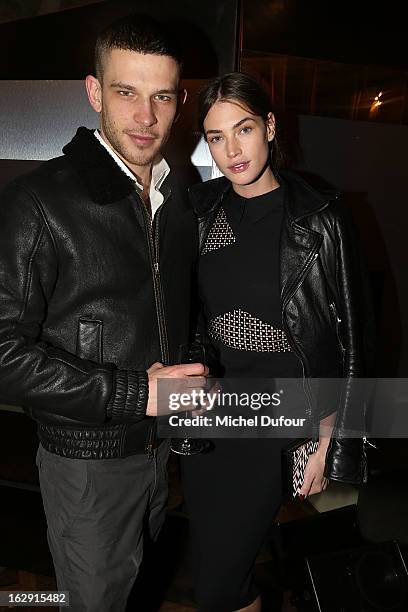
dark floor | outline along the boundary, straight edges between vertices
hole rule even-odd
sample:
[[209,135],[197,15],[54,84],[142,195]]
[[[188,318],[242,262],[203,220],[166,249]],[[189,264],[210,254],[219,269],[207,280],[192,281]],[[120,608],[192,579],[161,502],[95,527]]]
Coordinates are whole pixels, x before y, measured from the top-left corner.
[[[196,611],[193,598],[187,547],[187,525],[185,520],[181,517],[170,516],[166,526],[163,531],[159,549],[155,551],[155,563],[152,577],[147,570],[141,576],[129,599],[127,612],[192,612]],[[275,578],[274,564],[272,560],[268,559],[268,555],[265,551],[259,558],[256,568],[256,578],[263,591],[264,605],[265,611],[287,612],[297,610],[289,604],[290,595],[288,591],[281,593]],[[0,571],[0,590],[35,590],[56,590],[55,581],[53,576],[5,568]],[[32,611],[43,609],[57,612],[57,608],[33,608]],[[170,552],[172,557],[172,565],[168,563]],[[0,606],[0,612],[10,609]]]
[[[176,458],[172,456],[169,465],[170,494],[167,519],[159,540],[151,552],[147,551],[145,565],[129,599],[128,612],[191,612],[195,610],[193,597],[188,544],[188,521],[183,512],[182,496]],[[46,541],[46,527],[39,492],[3,486],[0,491],[6,503],[0,505],[1,526],[0,571],[0,590],[55,590],[51,560]],[[263,594],[265,612],[294,611],[289,602],[290,592],[282,590],[277,577],[277,565],[267,543],[259,555],[256,566],[256,578]],[[310,515],[314,511],[308,502],[287,504],[281,508],[278,519],[283,522]],[[43,609],[35,606],[32,611]],[[42,608],[51,611],[55,608]],[[0,611],[9,609],[0,607]]]
[[[374,555],[365,553],[356,514],[356,506],[350,506],[317,515],[308,502],[283,504],[270,534],[257,559],[255,576],[263,598],[263,612],[299,612],[316,610],[310,581],[305,573],[305,555],[318,565],[319,591],[333,602],[323,607],[326,612],[345,610],[359,612],[371,610],[401,612],[408,610],[408,576],[397,550],[390,550],[390,542],[376,545]],[[182,498],[176,464],[173,458],[169,466],[171,485],[167,520],[155,548],[146,550],[144,567],[129,600],[127,612],[195,612],[191,578],[188,539],[188,521],[183,512]],[[46,542],[46,527],[39,493],[0,485],[0,590],[55,590],[55,582],[52,573],[52,564]],[[365,589],[369,597],[386,603],[372,606],[360,605],[360,593]],[[308,596],[298,608],[291,604],[292,590]],[[401,547],[401,554],[408,566],[408,550]],[[288,563],[291,551],[296,553],[297,561]],[[24,610],[48,610],[56,612],[56,608],[28,608]],[[349,606],[342,606],[345,600],[352,602]],[[0,612],[5,612],[10,608],[0,607]],[[394,524],[398,514],[394,510]],[[406,526],[406,515],[401,523]]]
[[[287,503],[281,507],[272,536],[280,535],[275,542],[284,541],[285,555],[292,548],[303,565],[305,556],[361,547],[360,532],[367,542],[375,542],[395,540],[406,544],[402,552],[408,567],[408,536],[407,529],[408,491],[406,469],[402,477],[395,467],[407,466],[408,447],[403,439],[403,447],[389,440],[392,452],[388,452],[384,440],[382,452],[376,451],[377,461],[371,460],[372,477],[359,496],[358,522],[355,507],[351,507],[318,515],[308,502]],[[34,422],[23,415],[0,410],[0,590],[55,590],[55,584],[51,560],[46,540],[46,525],[39,492],[29,488],[38,483],[35,461],[37,442]],[[194,612],[188,545],[188,521],[183,513],[182,496],[176,458],[172,455],[169,465],[170,494],[167,520],[156,549],[146,556],[145,567],[129,600],[128,612]],[[296,565],[286,566],[275,561],[274,550],[267,542],[259,555],[256,565],[256,578],[262,592],[265,612],[287,612],[297,610],[290,604],[291,594],[290,589],[303,588],[302,576],[299,581]],[[408,586],[406,569],[398,574],[393,570],[398,578],[404,604],[390,608],[376,607],[374,610],[408,611]],[[376,598],[385,592],[394,596],[398,591],[398,585],[388,585],[393,592],[385,590],[391,576],[386,573],[387,583],[377,580],[381,592],[375,593]],[[332,574],[323,581],[325,585],[332,584],[334,559],[332,555],[326,565]],[[344,558],[337,567],[337,575],[349,568]],[[383,559],[390,559],[389,552],[379,552]],[[345,584],[344,592],[351,590],[350,581]],[[14,479],[22,488],[9,486]],[[57,609],[34,607],[33,611]],[[377,586],[370,573],[370,585]],[[0,607],[0,612],[10,609]],[[337,596],[338,589],[332,591]]]

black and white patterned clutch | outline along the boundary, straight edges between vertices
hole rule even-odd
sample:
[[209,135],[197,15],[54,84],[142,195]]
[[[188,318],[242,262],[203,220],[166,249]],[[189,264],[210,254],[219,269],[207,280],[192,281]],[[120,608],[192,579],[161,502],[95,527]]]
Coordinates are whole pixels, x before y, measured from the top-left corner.
[[309,455],[315,453],[318,447],[318,441],[310,439],[297,439],[289,445],[282,449],[282,484],[283,494],[285,498],[294,499],[298,490],[303,484],[305,468],[308,460]]

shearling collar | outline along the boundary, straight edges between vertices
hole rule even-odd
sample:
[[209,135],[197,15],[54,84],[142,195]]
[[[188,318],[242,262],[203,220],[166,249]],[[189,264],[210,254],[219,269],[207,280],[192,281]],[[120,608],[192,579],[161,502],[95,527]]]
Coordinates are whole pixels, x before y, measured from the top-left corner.
[[[298,175],[292,172],[282,170],[276,178],[285,185],[285,208],[291,221],[296,220],[320,210],[326,204],[330,201],[338,198],[339,194],[337,191],[331,190],[324,192],[318,191],[312,187]],[[209,215],[216,207],[231,187],[231,183],[224,177],[219,178],[200,183],[190,187],[189,191],[193,206],[199,218]]]
[[63,152],[81,177],[92,199],[97,203],[101,205],[109,204],[124,198],[134,191],[135,187],[134,181],[124,173],[105,149],[94,136],[93,131],[83,127],[79,127],[73,139],[63,148]]

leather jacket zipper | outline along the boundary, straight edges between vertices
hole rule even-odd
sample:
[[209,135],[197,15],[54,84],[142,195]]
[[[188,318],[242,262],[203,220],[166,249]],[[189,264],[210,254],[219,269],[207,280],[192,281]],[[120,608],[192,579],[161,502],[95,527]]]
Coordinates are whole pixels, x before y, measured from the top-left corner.
[[340,325],[342,321],[340,317],[338,315],[335,303],[334,304],[334,301],[329,304],[331,310],[332,310],[335,321],[337,339],[342,354],[344,357],[345,349],[341,338],[340,329]]
[[[319,255],[316,251],[305,265],[295,285],[288,292],[282,307],[282,318],[285,332],[294,352],[301,362],[303,375],[303,386],[308,403],[307,413],[312,424],[312,437],[315,442],[319,439],[319,427],[317,419],[313,415],[313,411],[311,402],[312,394],[310,387],[305,374],[305,365],[302,356],[295,343],[291,335],[284,316],[284,311],[289,301],[289,296],[292,296],[300,286],[310,269],[318,258]],[[327,207],[330,201],[325,201],[319,209],[313,211],[313,214],[319,213]],[[295,218],[295,223],[308,216],[308,214]],[[334,199],[338,198],[337,194]]]
[[311,397],[312,393],[306,378],[304,361],[300,352],[297,348],[288,328],[285,318],[283,317],[282,319],[285,333],[294,353],[299,360],[301,364],[302,370],[302,382],[304,391],[307,401],[307,405],[306,412],[307,416],[312,423],[312,436],[313,440],[318,439],[317,428],[317,423],[313,417],[313,413],[311,401]]
[[289,301],[289,296],[291,297],[297,290],[300,286],[311,268],[319,256],[317,252],[312,255],[312,256],[309,260],[305,265],[295,285],[290,288],[283,304],[282,309],[284,310],[286,306]]
[[[156,308],[158,315],[159,339],[162,362],[164,365],[168,365],[170,360],[169,357],[168,338],[166,322],[165,309],[159,263],[159,220],[162,208],[160,207],[155,216],[151,225],[150,223],[148,228],[150,233],[151,241],[153,247],[152,251],[153,261],[153,282],[155,294]],[[147,211],[145,211],[146,217],[147,215]]]
[[291,296],[295,293],[302,283],[305,277],[318,257],[318,253],[314,253],[308,263],[304,267],[296,284],[289,292],[282,306],[282,321],[286,335],[295,355],[298,357],[302,367],[303,383],[303,387],[307,400],[308,404],[306,413],[312,424],[312,437],[315,441],[319,438],[317,421],[313,416],[313,412],[311,400],[312,393],[306,377],[305,366],[301,353],[298,349],[290,333],[284,314],[285,308],[289,301],[289,296]]
[[[157,211],[152,221],[141,198],[137,197],[142,207],[142,212],[145,223],[153,283],[158,327],[161,358],[163,364],[168,365],[170,360],[169,357],[168,340],[165,311],[162,285],[160,276],[159,257],[159,220],[162,207],[170,194],[170,191],[163,203]],[[153,445],[157,431],[157,424],[155,419],[150,427],[145,448],[147,454],[150,459],[154,457]]]

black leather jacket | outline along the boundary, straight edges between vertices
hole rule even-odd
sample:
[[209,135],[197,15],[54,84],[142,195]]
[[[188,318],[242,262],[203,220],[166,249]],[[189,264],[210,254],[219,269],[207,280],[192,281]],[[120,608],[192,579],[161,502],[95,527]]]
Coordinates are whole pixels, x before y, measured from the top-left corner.
[[[337,192],[321,194],[295,174],[283,171],[278,178],[285,186],[285,211],[281,235],[280,254],[280,272],[282,324],[292,348],[301,360],[304,378],[344,378],[337,409],[335,432],[328,449],[325,474],[328,478],[353,483],[365,482],[367,470],[362,436],[349,437],[350,430],[362,433],[364,429],[364,404],[359,393],[354,392],[352,379],[367,375],[367,358],[370,343],[367,325],[366,293],[363,289],[366,283],[354,235]],[[190,187],[190,196],[199,221],[200,251],[224,197],[231,185],[224,177]],[[318,404],[308,397],[308,411],[317,436],[319,420],[328,413],[319,412]]]
[[40,441],[49,451],[69,457],[88,458],[118,457],[150,450],[156,443],[155,420],[145,416],[148,393],[147,368],[156,360],[168,364],[176,361],[179,344],[187,342],[189,333],[190,292],[197,252],[196,220],[186,199],[167,178],[160,189],[166,198],[156,215],[152,226],[132,180],[128,178],[89,130],[80,127],[75,137],[64,149],[65,155],[45,163],[33,172],[10,183],[0,196],[0,402],[7,404],[21,405],[38,422]]

